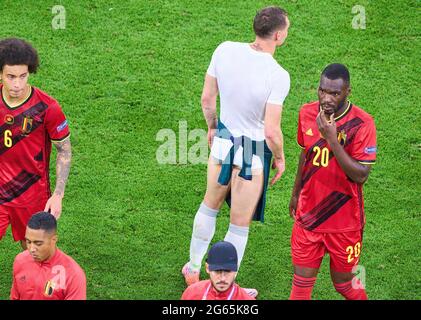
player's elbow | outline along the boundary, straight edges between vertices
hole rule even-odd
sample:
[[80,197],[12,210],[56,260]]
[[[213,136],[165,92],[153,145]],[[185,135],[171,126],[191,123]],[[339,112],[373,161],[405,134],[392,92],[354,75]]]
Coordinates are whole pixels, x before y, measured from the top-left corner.
[[280,136],[281,136],[281,132],[279,128],[266,127],[264,131],[265,137],[266,140],[269,141],[273,142],[279,140]]
[[209,109],[211,105],[216,105],[216,95],[213,95],[209,93],[203,93],[201,99],[201,104],[203,109]]

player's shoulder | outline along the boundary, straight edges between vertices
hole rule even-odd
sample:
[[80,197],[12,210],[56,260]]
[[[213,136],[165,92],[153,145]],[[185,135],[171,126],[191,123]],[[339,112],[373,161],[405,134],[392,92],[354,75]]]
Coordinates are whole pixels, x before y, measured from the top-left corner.
[[185,292],[190,292],[188,293],[194,292],[198,293],[200,292],[209,285],[210,281],[211,280],[202,280],[193,284],[192,284],[186,288]]
[[223,48],[228,47],[238,47],[242,45],[242,43],[233,41],[224,41],[217,46]]
[[208,284],[209,286],[210,280],[202,280],[200,281],[195,283],[189,286],[190,287],[186,288],[194,291],[195,290],[199,290],[206,287]]
[[365,123],[374,125],[374,120],[373,116],[366,111],[360,107],[354,104],[352,104],[352,113],[354,117],[357,117],[361,119]]
[[208,280],[204,280],[197,282],[187,287],[183,293],[182,298],[182,299],[187,300],[195,300],[200,299],[202,298],[207,286],[208,286],[210,281]]
[[242,47],[241,43],[237,42],[229,41],[225,41],[221,43],[216,47],[215,52],[219,53],[224,52],[230,51],[237,50]]
[[67,269],[71,272],[78,275],[85,275],[84,271],[78,263],[70,256],[63,252],[64,251],[59,250],[60,258],[60,263]]
[[48,94],[44,91],[38,88],[33,86],[33,93],[38,99],[46,104],[46,105],[51,106],[59,106],[59,104],[57,100]]
[[28,262],[32,262],[32,258],[28,250],[26,250],[16,255],[16,256],[14,260],[14,268],[18,268],[23,266],[27,264]]
[[281,78],[282,79],[290,80],[290,76],[288,71],[284,68],[272,57],[269,57],[272,59],[270,59],[272,66],[272,68],[273,72],[277,74],[277,76]]
[[255,298],[251,296],[246,292],[244,288],[240,287],[237,283],[238,292],[237,296],[236,294],[238,300],[256,300]]
[[301,106],[299,111],[300,113],[300,115],[317,115],[319,112],[319,101],[314,101],[312,102],[306,103]]

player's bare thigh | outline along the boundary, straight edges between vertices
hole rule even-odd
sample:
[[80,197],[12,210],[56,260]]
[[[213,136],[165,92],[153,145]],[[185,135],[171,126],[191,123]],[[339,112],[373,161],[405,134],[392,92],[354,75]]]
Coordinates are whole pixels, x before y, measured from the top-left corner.
[[231,184],[231,200],[230,223],[240,226],[248,226],[252,219],[253,215],[263,191],[263,186],[264,178],[263,169],[252,169],[252,180],[247,180],[242,178],[238,175],[241,169],[235,166],[233,168]]
[[226,186],[219,184],[218,181],[219,175],[221,171],[222,165],[214,157],[210,156],[208,161],[207,176],[207,186],[206,193],[204,198],[204,202],[207,207],[214,209],[220,209],[220,208],[224,202],[228,192],[230,189],[230,183]]

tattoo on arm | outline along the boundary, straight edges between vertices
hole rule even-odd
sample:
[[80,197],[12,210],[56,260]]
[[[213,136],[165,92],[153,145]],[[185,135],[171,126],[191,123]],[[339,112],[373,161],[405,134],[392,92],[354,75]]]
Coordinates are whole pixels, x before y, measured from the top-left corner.
[[71,147],[70,138],[68,138],[63,141],[57,142],[53,142],[57,149],[56,172],[56,184],[54,194],[62,196],[64,195],[65,186],[69,175],[71,163]]

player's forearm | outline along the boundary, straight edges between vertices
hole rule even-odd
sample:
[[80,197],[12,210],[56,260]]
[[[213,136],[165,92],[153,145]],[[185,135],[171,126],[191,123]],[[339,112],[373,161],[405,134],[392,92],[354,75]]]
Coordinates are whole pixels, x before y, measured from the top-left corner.
[[216,96],[214,97],[209,97],[203,96],[201,101],[203,113],[208,127],[210,129],[216,129],[217,127],[217,119],[218,119],[217,115],[216,102]]
[[56,184],[54,192],[55,195],[64,196],[64,192],[70,171],[71,163],[71,156],[72,156],[70,139],[66,139],[65,141],[55,144],[57,149],[56,172]]
[[336,140],[332,141],[334,142],[329,143],[332,150],[340,166],[347,176],[353,181],[357,183],[362,184],[367,180],[370,168],[359,163],[355,160],[348,154],[340,143]]
[[301,184],[302,176],[302,172],[303,166],[305,159],[305,153],[306,152],[302,151],[299,158],[299,163],[298,163],[296,176],[292,193],[292,197],[298,197],[301,191],[302,186]]
[[275,159],[285,161],[283,143],[283,136],[282,132],[280,128],[276,128],[278,129],[270,130],[265,130],[265,136],[266,142],[273,155]]

